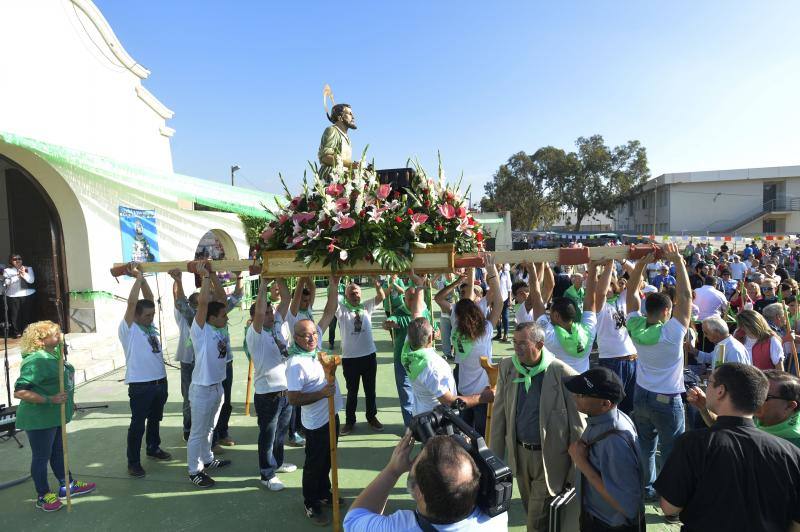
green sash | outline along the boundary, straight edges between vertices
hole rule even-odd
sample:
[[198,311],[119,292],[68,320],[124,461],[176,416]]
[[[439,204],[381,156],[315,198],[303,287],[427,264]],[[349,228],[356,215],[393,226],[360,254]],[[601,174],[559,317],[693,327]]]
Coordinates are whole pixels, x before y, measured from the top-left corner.
[[648,324],[645,316],[637,316],[627,320],[626,325],[631,338],[635,343],[643,345],[656,345],[660,340],[664,323]]
[[521,376],[512,380],[515,383],[524,383],[526,392],[529,391],[533,377],[545,371],[554,359],[553,354],[549,352],[546,348],[542,348],[540,362],[532,367],[525,366],[520,362],[516,353],[512,353],[512,361],[517,371]]
[[756,419],[754,419],[756,426],[761,430],[780,438],[785,439],[797,446],[800,447],[800,412],[795,412],[795,413],[782,422],[771,426],[764,426]]
[[346,298],[343,298],[342,301],[343,306],[352,312],[359,313],[359,312],[363,312],[363,308],[364,308],[363,304],[356,305],[352,305]]
[[433,347],[417,349],[412,351],[407,340],[403,346],[401,357],[401,363],[412,381],[417,379],[419,375],[429,364],[430,358],[438,355]]
[[461,334],[457,327],[453,327],[451,334],[451,344],[455,350],[456,356],[459,362],[465,360],[471,353],[474,345],[474,341]]
[[288,349],[288,356],[303,356],[313,358],[317,358],[318,349],[315,348],[313,351],[306,351],[300,348],[295,341]]
[[582,323],[572,323],[572,331],[570,332],[558,325],[553,325],[555,333],[560,345],[568,355],[577,358],[582,358],[585,351],[591,347],[591,339],[588,327]]
[[607,298],[606,301],[608,303],[612,305],[615,305],[619,298],[619,294],[616,294],[612,296]]

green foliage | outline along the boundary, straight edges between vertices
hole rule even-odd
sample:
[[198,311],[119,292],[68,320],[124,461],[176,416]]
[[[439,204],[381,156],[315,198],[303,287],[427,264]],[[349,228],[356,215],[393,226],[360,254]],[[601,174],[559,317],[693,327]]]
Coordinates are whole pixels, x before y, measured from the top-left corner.
[[251,216],[240,214],[238,216],[245,229],[246,240],[250,246],[255,246],[259,244],[261,234],[269,222],[269,219],[262,217]]

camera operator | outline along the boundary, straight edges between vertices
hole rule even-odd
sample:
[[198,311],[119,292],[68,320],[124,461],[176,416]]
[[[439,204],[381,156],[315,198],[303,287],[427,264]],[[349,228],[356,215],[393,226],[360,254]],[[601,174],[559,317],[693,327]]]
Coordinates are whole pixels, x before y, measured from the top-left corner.
[[[508,513],[504,512],[492,518],[482,512],[476,505],[479,487],[479,471],[472,457],[452,437],[440,435],[429,438],[417,458],[412,461],[410,454],[415,442],[411,433],[407,431],[396,447],[388,464],[357,498],[346,515],[343,529],[348,532],[372,531],[435,531],[439,530],[458,531],[506,531],[508,526]],[[402,475],[408,471],[407,489],[417,505],[415,511],[399,510],[389,515],[383,515],[390,492]]]
[[12,254],[9,258],[10,265],[3,270],[7,299],[9,318],[14,333],[9,332],[9,337],[19,338],[25,329],[32,321],[33,308],[36,291],[34,287],[35,276],[32,268],[23,264],[21,254]]

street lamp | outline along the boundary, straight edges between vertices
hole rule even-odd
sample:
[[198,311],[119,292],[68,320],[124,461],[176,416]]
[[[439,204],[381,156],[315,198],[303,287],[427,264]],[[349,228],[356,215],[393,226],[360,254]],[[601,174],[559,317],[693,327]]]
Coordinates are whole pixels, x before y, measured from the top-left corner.
[[240,167],[237,165],[235,164],[231,166],[231,185],[234,186],[234,175],[236,171],[240,170]]

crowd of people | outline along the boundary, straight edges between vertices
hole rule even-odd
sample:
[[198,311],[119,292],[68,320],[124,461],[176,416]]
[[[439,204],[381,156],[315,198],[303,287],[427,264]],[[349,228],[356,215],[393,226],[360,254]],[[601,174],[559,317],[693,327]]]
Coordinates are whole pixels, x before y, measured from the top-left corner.
[[[397,399],[404,424],[439,405],[457,407],[463,420],[490,442],[490,451],[509,465],[515,477],[529,530],[547,530],[551,501],[566,490],[577,489],[581,531],[643,531],[645,502],[659,503],[668,522],[682,521],[686,530],[785,530],[800,524],[800,387],[795,356],[798,340],[797,253],[787,248],[748,245],[740,252],[703,243],[680,249],[671,243],[635,262],[603,260],[573,267],[541,263],[497,264],[492,253],[484,254],[485,266],[442,276],[394,275],[373,280],[375,296],[363,301],[361,285],[330,277],[323,311],[314,312],[316,282],[299,278],[292,293],[286,279],[262,280],[245,331],[245,351],[254,368],[254,402],[258,423],[258,465],[261,482],[271,491],[285,488],[278,475],[296,471],[298,466],[284,461],[284,445],[303,446],[302,491],[305,515],[313,524],[328,525],[331,518],[327,509],[345,502],[333,499],[330,480],[329,423],[335,423],[337,438],[363,431],[383,431],[376,404],[377,352],[371,319],[382,305],[392,340]],[[507,513],[489,517],[476,504],[479,473],[471,456],[447,436],[431,437],[413,459],[414,436],[408,431],[398,444],[389,463],[351,505],[344,522],[345,530],[506,530]],[[220,446],[236,445],[228,431],[234,366],[226,315],[239,303],[241,285],[228,297],[210,267],[202,269],[200,292],[185,297],[179,271],[172,272],[178,326],[188,478],[199,489],[214,486],[213,471],[231,464],[218,456]],[[126,356],[131,415],[127,446],[128,474],[144,477],[140,456],[143,437],[148,458],[167,461],[172,457],[160,448],[159,427],[167,397],[165,364],[154,320],[153,296],[142,273],[133,264],[129,272],[135,279],[119,334]],[[15,393],[31,411],[21,419],[46,418],[56,405],[72,397],[52,393],[52,374],[41,384],[34,369],[46,363],[57,369],[57,333],[36,323],[28,328],[36,357],[26,356]],[[345,393],[328,381],[318,356],[325,331],[339,325]],[[34,452],[39,507],[58,510],[59,500],[46,486],[46,464],[60,444],[52,434]],[[417,510],[383,515],[390,490],[404,473]],[[492,386],[480,359],[492,360],[493,342],[513,342],[513,355],[500,359],[496,386]],[[358,401],[361,390],[365,398],[364,427],[359,426]],[[76,496],[94,490],[94,484],[74,482]],[[328,398],[346,417],[328,417]]]

